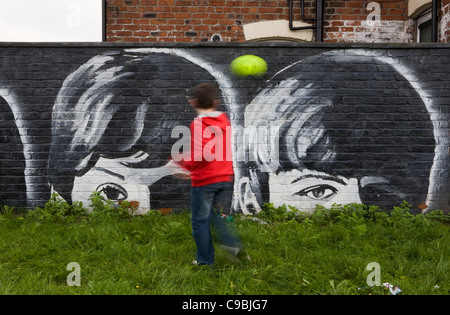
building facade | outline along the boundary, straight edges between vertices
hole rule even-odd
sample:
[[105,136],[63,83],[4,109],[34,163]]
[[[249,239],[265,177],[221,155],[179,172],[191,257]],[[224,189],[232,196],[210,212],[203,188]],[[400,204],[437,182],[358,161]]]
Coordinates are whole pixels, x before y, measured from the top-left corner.
[[298,28],[315,26],[317,17],[321,18],[322,22],[321,34],[324,42],[401,43],[428,42],[432,41],[433,4],[436,4],[437,28],[437,42],[446,43],[450,41],[450,0],[382,0],[376,1],[288,0],[118,0],[106,0],[106,41],[111,42],[194,42],[213,41],[236,42],[271,40],[318,42],[317,32],[312,29],[298,29]]

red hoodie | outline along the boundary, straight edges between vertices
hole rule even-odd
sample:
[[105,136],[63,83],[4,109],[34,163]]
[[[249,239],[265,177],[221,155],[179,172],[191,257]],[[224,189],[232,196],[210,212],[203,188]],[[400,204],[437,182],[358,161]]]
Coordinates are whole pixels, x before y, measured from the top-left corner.
[[233,171],[231,144],[231,125],[226,113],[215,111],[210,113],[197,116],[190,125],[191,141],[191,145],[190,160],[174,161],[180,166],[190,172],[192,184],[194,187],[207,185],[219,182],[232,181]]

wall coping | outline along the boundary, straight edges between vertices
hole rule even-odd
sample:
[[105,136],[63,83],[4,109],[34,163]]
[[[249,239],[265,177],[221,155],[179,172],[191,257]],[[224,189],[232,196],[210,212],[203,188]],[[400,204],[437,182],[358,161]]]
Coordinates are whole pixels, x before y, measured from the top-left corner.
[[341,48],[354,48],[377,49],[423,49],[427,48],[440,49],[450,49],[450,43],[340,43],[324,42],[320,43],[310,42],[217,42],[196,42],[194,43],[168,42],[81,42],[0,42],[0,48],[27,48],[31,47],[36,48],[131,48],[151,47],[178,48],[260,48],[279,48],[283,47],[290,48],[330,48],[334,49]]

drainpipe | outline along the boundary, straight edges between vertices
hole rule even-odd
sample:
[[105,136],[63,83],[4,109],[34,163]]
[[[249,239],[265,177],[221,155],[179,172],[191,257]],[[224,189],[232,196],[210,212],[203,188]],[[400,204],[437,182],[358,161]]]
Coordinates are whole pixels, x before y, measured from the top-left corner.
[[438,17],[439,13],[438,4],[438,0],[433,0],[432,3],[432,42],[438,42]]
[[322,42],[323,40],[323,0],[317,0],[316,3],[316,26],[317,24],[316,33],[316,41],[318,42]]
[[289,27],[292,31],[308,29],[316,29],[316,42],[323,42],[323,0],[316,0],[316,18],[306,18],[304,14],[304,0],[301,0],[301,19],[305,21],[315,21],[316,23],[315,25],[298,27],[293,26],[293,0],[289,0]]
[[105,42],[107,41],[107,1],[105,0],[103,0],[102,7],[102,28],[103,26],[102,35],[102,41]]

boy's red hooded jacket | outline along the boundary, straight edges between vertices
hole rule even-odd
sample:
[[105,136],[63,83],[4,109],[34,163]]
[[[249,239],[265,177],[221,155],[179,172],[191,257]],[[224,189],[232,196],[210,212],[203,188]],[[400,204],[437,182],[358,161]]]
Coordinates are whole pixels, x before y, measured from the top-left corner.
[[191,176],[192,186],[202,186],[219,182],[232,181],[233,171],[231,140],[231,124],[226,114],[219,111],[214,112],[197,116],[190,125],[191,147],[190,158],[184,159],[180,161],[172,157],[176,164],[189,171]]

